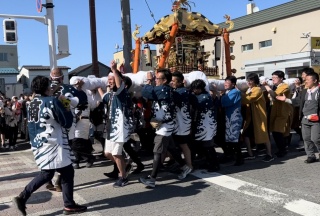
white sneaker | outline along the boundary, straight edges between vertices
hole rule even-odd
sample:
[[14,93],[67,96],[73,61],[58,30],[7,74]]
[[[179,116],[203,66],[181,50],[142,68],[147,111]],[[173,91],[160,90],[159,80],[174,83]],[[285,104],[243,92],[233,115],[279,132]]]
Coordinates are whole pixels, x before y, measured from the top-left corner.
[[305,151],[304,142],[303,141],[299,141],[298,145],[296,149],[300,152]]
[[181,180],[185,178],[186,178],[187,175],[192,172],[192,168],[188,167],[190,166],[185,165],[182,167],[182,171],[178,176],[178,178]]

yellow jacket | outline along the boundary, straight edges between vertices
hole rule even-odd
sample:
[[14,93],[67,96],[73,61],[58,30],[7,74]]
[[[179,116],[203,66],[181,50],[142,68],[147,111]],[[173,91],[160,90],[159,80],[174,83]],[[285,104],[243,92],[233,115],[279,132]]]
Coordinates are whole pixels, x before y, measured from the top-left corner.
[[254,135],[255,143],[258,144],[266,143],[270,140],[269,139],[267,124],[267,119],[266,102],[264,97],[263,92],[260,87],[253,87],[245,93],[242,97],[242,104],[245,105],[245,117],[243,129],[244,131],[247,129],[251,122],[253,123]]
[[[284,134],[284,136],[288,136],[290,132],[292,121],[292,117],[293,109],[292,105],[285,102],[274,99],[273,104],[271,108],[270,119],[270,131],[273,132],[279,132]],[[288,84],[283,83],[279,84],[275,92],[276,96],[280,96],[284,95],[288,98],[290,98],[290,92]]]

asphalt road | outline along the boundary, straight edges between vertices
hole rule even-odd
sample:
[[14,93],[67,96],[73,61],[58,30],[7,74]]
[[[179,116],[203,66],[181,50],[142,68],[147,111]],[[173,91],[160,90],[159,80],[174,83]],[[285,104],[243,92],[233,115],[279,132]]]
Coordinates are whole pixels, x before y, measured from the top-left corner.
[[[196,170],[184,180],[178,180],[177,175],[169,172],[160,172],[155,189],[148,189],[138,181],[139,177],[149,175],[152,164],[151,156],[143,157],[143,162],[147,168],[139,175],[129,175],[130,184],[122,188],[112,188],[114,181],[107,178],[102,173],[112,171],[111,162],[104,159],[97,160],[92,168],[85,168],[85,163],[81,164],[82,168],[76,171],[74,197],[77,203],[88,205],[88,212],[81,215],[149,215],[153,216],[176,215],[247,215],[251,216],[274,215],[308,215],[313,216],[320,215],[320,194],[317,189],[320,174],[319,163],[307,164],[303,162],[306,158],[305,153],[295,150],[295,146],[291,146],[289,154],[283,158],[278,158],[269,163],[262,162],[262,156],[252,161],[247,161],[243,166],[235,167],[232,163],[223,165],[218,173],[207,174],[202,170]],[[27,144],[22,144],[19,151],[0,153],[0,216],[6,215],[15,216],[20,214],[12,206],[12,198],[18,194],[32,178],[38,174],[38,170],[33,159],[33,155]],[[38,191],[34,193],[27,203],[27,209],[28,215],[61,215],[63,206],[61,193],[48,191],[42,186]],[[97,151],[101,151],[101,146],[95,143],[94,147]]]

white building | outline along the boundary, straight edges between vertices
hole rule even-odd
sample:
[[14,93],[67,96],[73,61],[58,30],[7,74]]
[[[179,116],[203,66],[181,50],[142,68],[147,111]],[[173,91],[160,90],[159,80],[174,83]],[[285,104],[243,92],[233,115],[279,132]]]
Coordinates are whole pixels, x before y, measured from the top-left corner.
[[22,86],[21,84],[17,84],[17,75],[19,74],[18,69],[18,62],[17,45],[0,45],[0,90],[3,95],[4,93],[6,97],[19,96],[22,92],[23,94]]
[[15,45],[0,45],[0,77],[4,79],[5,84],[13,84],[17,83],[17,77],[16,79],[18,72],[18,61],[17,46]]
[[[231,61],[231,66],[237,70],[236,77],[243,76],[251,72],[254,72],[267,77],[271,77],[271,73],[277,70],[285,71],[286,77],[295,77],[301,74],[301,70],[305,67],[313,67],[319,74],[320,70],[320,30],[318,22],[320,18],[320,0],[295,0],[277,6],[256,12],[254,3],[247,4],[247,15],[232,20],[234,23],[234,29],[230,31],[230,41],[233,40],[236,44],[230,49],[231,53],[236,59]],[[215,61],[215,55],[210,55],[208,65],[210,67],[217,65],[220,69],[219,74],[224,67],[223,77],[226,76],[225,66],[222,65],[223,60]],[[212,39],[201,42],[205,47],[205,51],[213,52],[215,39]],[[226,23],[222,23],[218,26],[227,28]]]

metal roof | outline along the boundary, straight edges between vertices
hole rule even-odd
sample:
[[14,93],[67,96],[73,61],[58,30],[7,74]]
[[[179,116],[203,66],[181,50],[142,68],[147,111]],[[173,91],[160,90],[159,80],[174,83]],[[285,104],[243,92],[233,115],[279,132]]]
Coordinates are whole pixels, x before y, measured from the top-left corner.
[[19,72],[14,68],[0,68],[0,74],[19,74]]
[[[51,70],[51,67],[50,66],[34,65],[25,65],[20,68],[25,68],[29,70]],[[70,67],[64,66],[58,66],[59,69],[70,69]]]
[[75,75],[80,72],[87,69],[92,66],[92,63],[90,63],[88,64],[82,65],[69,72],[69,75]]
[[[82,65],[69,72],[69,75],[76,75],[81,72],[88,69],[88,68],[92,67],[92,63],[87,64],[83,65]],[[101,65],[101,66],[107,68],[110,72],[111,68],[104,64],[99,61],[98,60],[98,64]]]
[[[238,31],[244,29],[279,20],[313,11],[320,10],[320,0],[294,0],[289,2],[263,10],[247,15],[234,19],[231,18],[234,23],[234,28],[230,32]],[[227,28],[228,26],[224,23],[217,24],[222,28]]]

